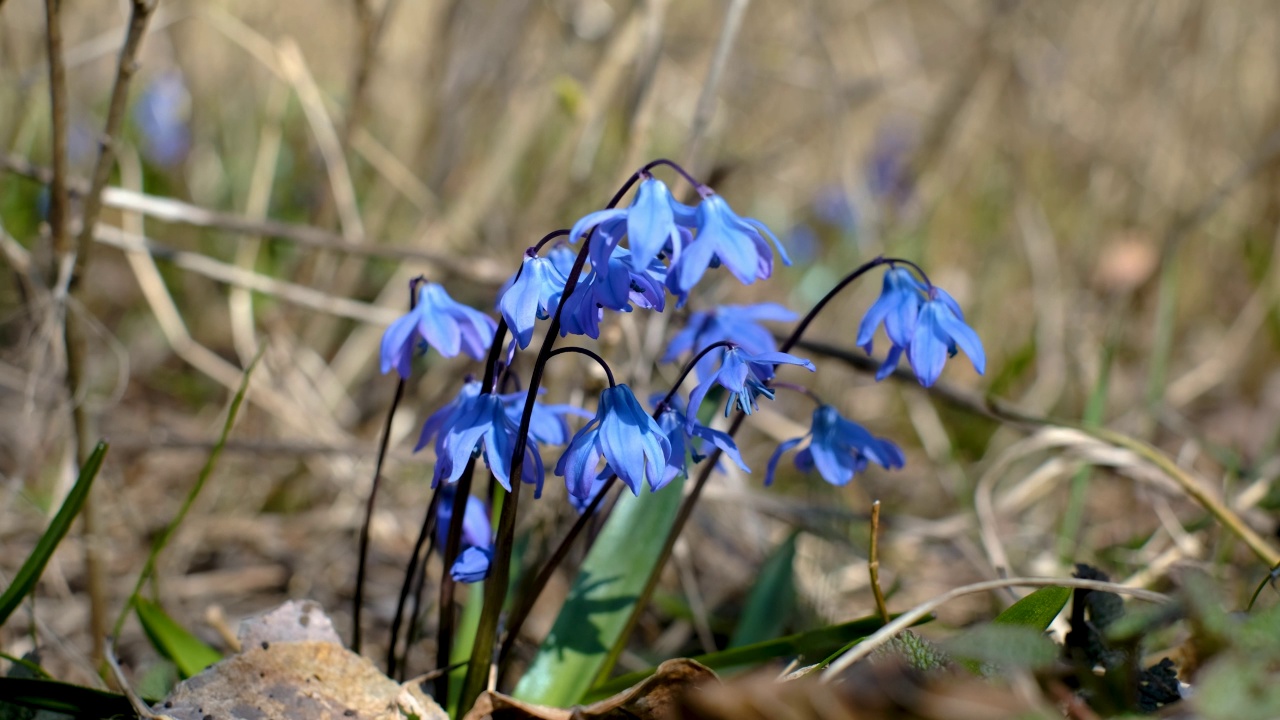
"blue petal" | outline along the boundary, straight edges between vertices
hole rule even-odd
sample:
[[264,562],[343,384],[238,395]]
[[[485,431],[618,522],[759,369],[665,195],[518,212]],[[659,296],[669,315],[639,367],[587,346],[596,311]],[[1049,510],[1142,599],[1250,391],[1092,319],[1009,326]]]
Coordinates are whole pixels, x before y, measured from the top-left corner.
[[804,440],[804,437],[800,437],[782,442],[771,456],[768,462],[765,477],[765,486],[770,486],[773,482],[778,464],[783,454],[792,449],[797,445]]
[[877,381],[881,381],[893,374],[899,364],[900,358],[904,349],[896,344],[892,344],[886,357],[877,371],[875,378]]
[[980,374],[984,373],[986,360],[983,345],[976,333],[947,307],[938,311],[938,322],[940,327],[969,357],[976,371]]
[[941,326],[938,319],[940,304],[927,302],[919,317],[912,340],[907,349],[908,357],[920,383],[926,387],[932,386],[939,377],[948,355],[950,337]]
[[492,549],[472,546],[466,549],[457,557],[451,569],[451,576],[456,582],[467,583],[479,582],[487,577],[492,559]]
[[411,366],[413,351],[411,336],[417,324],[415,314],[411,312],[395,320],[384,333],[381,344],[381,371],[384,375],[394,367],[402,378],[407,379],[411,373]]
[[641,183],[627,214],[627,232],[631,253],[630,264],[638,272],[643,271],[669,241],[679,243],[679,238],[671,206],[672,196],[666,185],[658,179],[650,178]]

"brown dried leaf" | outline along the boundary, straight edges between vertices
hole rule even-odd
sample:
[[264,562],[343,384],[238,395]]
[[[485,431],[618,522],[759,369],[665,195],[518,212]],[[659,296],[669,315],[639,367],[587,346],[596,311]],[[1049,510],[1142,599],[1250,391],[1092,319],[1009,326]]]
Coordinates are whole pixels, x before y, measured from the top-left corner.
[[302,718],[325,720],[374,719],[399,720],[414,716],[424,720],[448,720],[447,714],[431,699],[411,684],[403,686],[380,672],[370,661],[343,648],[330,621],[315,602],[289,602],[270,612],[242,624],[240,637],[245,651],[219,662],[177,686],[166,700],[152,708],[158,713],[179,720],[244,718],[250,720],[279,720]]
[[666,720],[679,717],[676,712],[680,698],[693,686],[716,680],[715,672],[694,661],[685,659],[676,659],[663,662],[652,676],[629,689],[591,705],[568,710],[527,704],[500,693],[488,692],[482,695],[464,720]]

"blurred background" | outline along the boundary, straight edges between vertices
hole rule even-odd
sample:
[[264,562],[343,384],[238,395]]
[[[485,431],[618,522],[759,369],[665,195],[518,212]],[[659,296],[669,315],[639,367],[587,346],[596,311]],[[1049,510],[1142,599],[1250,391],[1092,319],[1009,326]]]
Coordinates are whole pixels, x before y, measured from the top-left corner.
[[[958,299],[989,352],[985,378],[957,358],[944,375],[946,397],[821,358],[811,386],[848,416],[904,446],[909,462],[899,473],[873,469],[843,489],[785,467],[773,488],[762,488],[763,466],[778,441],[806,432],[809,401],[783,395],[749,423],[739,441],[754,472],[714,478],[625,667],[722,644],[762,560],[796,527],[796,606],[780,613],[780,632],[868,615],[874,608],[867,580],[867,512],[872,498],[884,501],[882,567],[892,606],[905,606],[996,572],[980,530],[1002,537],[1012,574],[1065,575],[1074,562],[1093,562],[1119,578],[1158,588],[1178,566],[1201,566],[1245,598],[1259,579],[1257,562],[1189,502],[1130,463],[1073,443],[1026,445],[1023,432],[976,413],[988,395],[1035,415],[1099,423],[1155,444],[1223,494],[1261,533],[1274,534],[1280,428],[1280,235],[1280,12],[1271,2],[919,0],[802,0],[798,2],[570,0],[479,2],[162,0],[143,48],[79,313],[91,318],[89,384],[79,398],[113,445],[97,489],[110,614],[127,598],[154,534],[174,516],[213,444],[244,367],[263,350],[245,409],[211,481],[160,563],[161,596],[172,615],[216,646],[219,626],[297,596],[320,600],[346,634],[355,568],[355,543],[380,426],[396,383],[376,372],[379,334],[407,303],[407,279],[422,273],[484,310],[529,244],[603,204],[642,162],[669,156],[779,234],[796,264],[744,288],[721,272],[689,305],[779,301],[802,314],[848,270],[882,252],[914,259]],[[71,482],[67,401],[48,280],[47,173],[51,144],[43,5],[35,0],[0,0],[0,214],[5,266],[0,299],[0,585],[11,578]],[[473,364],[431,357],[407,389],[374,528],[366,651],[378,658],[428,493],[432,457],[411,453],[422,419],[453,394]],[[74,188],[92,171],[129,3],[66,3],[63,24],[69,95],[68,161]],[[90,680],[83,537],[71,535],[45,573],[34,614],[17,614],[0,635],[5,652],[23,654],[36,633],[61,679]],[[599,345],[638,392],[665,389],[678,368],[655,365],[681,314],[611,317]],[[868,279],[822,316],[808,337],[852,353],[855,324],[880,288]],[[544,500],[524,508],[532,558],[546,551],[573,517],[552,477]],[[552,367],[549,398],[580,403],[604,382],[569,363]],[[525,629],[534,640],[547,631],[569,580],[563,576]],[[942,609],[944,625],[991,613],[993,599],[978,597]],[[135,668],[155,657],[133,624],[119,650]],[[997,518],[974,516],[975,493],[995,493]],[[428,670],[434,653],[428,626],[414,668]]]

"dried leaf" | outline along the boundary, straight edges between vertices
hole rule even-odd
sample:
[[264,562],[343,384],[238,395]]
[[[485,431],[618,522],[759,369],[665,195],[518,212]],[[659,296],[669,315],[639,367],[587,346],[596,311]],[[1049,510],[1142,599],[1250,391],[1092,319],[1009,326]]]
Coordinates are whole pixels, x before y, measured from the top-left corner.
[[153,711],[180,720],[202,720],[206,718],[253,718],[257,720],[282,720],[293,718],[348,720],[352,718],[398,720],[414,717],[424,720],[449,720],[445,712],[414,685],[402,685],[384,675],[368,660],[345,649],[337,640],[330,621],[314,602],[290,603],[243,624],[240,635],[244,649],[240,654],[227,658],[177,686],[165,701],[156,705]]

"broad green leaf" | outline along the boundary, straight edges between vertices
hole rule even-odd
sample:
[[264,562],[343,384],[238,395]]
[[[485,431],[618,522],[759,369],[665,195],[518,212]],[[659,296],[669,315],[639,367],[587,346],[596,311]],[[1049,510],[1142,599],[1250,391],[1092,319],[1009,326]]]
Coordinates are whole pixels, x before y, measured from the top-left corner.
[[[780,658],[799,657],[814,659],[827,657],[838,650],[858,641],[880,629],[885,623],[876,615],[746,646],[698,656],[691,659],[713,670],[749,665],[757,665]],[[656,668],[622,675],[592,689],[583,700],[587,702],[593,702],[610,696],[644,680],[655,672]]]
[[684,479],[677,479],[657,493],[643,492],[637,497],[623,490],[612,513],[585,559],[567,599],[549,634],[513,693],[516,698],[536,704],[565,707],[579,702],[599,673],[610,649],[619,638],[652,568],[658,558],[681,501]]
[[135,609],[146,633],[158,651],[175,664],[183,678],[191,677],[222,658],[220,654],[181,626],[156,604],[144,598],[136,598]]
[[124,696],[94,689],[45,679],[0,677],[0,707],[7,703],[37,710],[62,713],[78,718],[94,719],[116,717],[135,717],[132,707]]
[[82,467],[78,478],[44,533],[15,576],[13,582],[0,597],[0,627],[4,624],[26,595],[34,589],[49,559],[70,528],[88,496],[94,479],[100,468],[108,448],[106,442],[100,442]]
[[1035,669],[1050,666],[1059,656],[1060,648],[1041,631],[1032,627],[1021,625],[988,623],[972,628],[942,644],[941,649],[949,656],[978,665],[976,669],[987,663],[998,667]]
[[1070,588],[1052,586],[1040,588],[1016,602],[997,616],[993,622],[999,624],[1024,626],[1033,628],[1041,632],[1045,631],[1065,606],[1072,593]]
[[[478,625],[483,608],[484,590],[484,582],[468,585],[467,595],[462,614],[458,622],[450,655],[450,661],[460,665],[450,673],[450,696],[456,704],[460,699],[467,669],[466,662],[471,656]],[[460,717],[466,713],[455,707],[455,716]]]
[[798,532],[793,532],[775,550],[760,570],[758,578],[749,595],[741,617],[727,648],[744,647],[778,637],[781,633],[794,607],[796,595],[793,570]]

